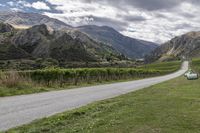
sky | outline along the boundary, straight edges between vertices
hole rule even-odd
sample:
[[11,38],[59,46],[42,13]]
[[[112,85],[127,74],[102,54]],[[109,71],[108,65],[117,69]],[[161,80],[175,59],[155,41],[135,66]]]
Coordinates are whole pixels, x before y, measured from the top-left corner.
[[200,31],[200,0],[0,0],[0,10],[9,10],[27,12],[35,12],[43,14],[60,20],[72,26],[91,25],[108,26],[112,27],[121,33],[127,36],[131,37],[145,40],[159,43],[163,43],[167,41],[176,36],[192,31]]

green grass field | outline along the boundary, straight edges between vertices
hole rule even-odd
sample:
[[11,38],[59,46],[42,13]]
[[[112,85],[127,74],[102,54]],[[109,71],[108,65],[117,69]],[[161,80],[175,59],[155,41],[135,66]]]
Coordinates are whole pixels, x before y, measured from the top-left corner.
[[195,71],[200,72],[200,58],[196,58],[192,60],[192,66]]
[[94,103],[84,107],[52,116],[53,117],[46,118],[39,120],[34,121],[33,123],[9,130],[8,132],[15,133],[41,133],[45,132],[54,133],[73,133],[78,132],[83,133],[87,132],[88,133],[199,133],[200,121],[200,80],[190,81],[183,77],[180,77],[175,79],[144,89],[115,98]]
[[0,97],[11,96],[15,95],[28,94],[43,92],[53,91],[54,90],[69,89],[86,86],[111,83],[118,82],[127,81],[151,77],[168,74],[173,72],[179,69],[181,62],[177,61],[176,62],[162,63],[151,64],[137,68],[100,68],[78,69],[50,69],[31,71],[22,71],[19,73],[29,75],[24,77],[23,77],[18,74],[18,72],[11,72],[7,75],[0,72]]
[[176,71],[178,67],[179,69],[180,67],[180,61],[173,61],[169,62],[156,63],[140,66],[138,68],[146,69],[150,69],[163,70],[167,71],[168,70],[172,70]]

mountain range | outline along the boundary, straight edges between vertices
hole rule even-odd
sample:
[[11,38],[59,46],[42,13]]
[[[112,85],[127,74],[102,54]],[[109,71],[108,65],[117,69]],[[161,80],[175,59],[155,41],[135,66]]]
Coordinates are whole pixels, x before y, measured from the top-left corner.
[[55,59],[59,61],[71,61],[94,62],[99,62],[109,60],[119,60],[126,59],[126,57],[134,59],[137,58],[144,58],[145,56],[147,62],[158,61],[165,61],[185,58],[200,57],[200,32],[190,32],[181,36],[178,36],[167,42],[159,46],[154,43],[142,40],[131,38],[123,35],[114,29],[110,27],[104,26],[88,25],[76,27],[73,27],[63,22],[53,18],[43,15],[35,13],[11,12],[0,12],[0,22],[2,22],[0,25],[0,60],[27,58],[51,58]]
[[92,38],[100,42],[103,42],[111,46],[119,52],[125,55],[130,58],[142,58],[147,54],[149,53],[157,47],[158,46],[154,43],[141,40],[128,37],[121,34],[112,28],[111,27],[103,26],[87,25],[89,26],[82,26],[75,28],[85,33],[91,37]]
[[120,54],[116,52],[113,48],[107,45],[93,41],[88,36],[84,36],[84,41],[78,38],[74,38],[66,32],[60,31],[53,31],[49,30],[45,24],[37,25],[27,29],[16,29],[9,24],[0,23],[0,60],[20,59],[43,58],[50,58],[55,59],[60,62],[69,62],[73,61],[88,62],[99,62],[107,60],[108,57],[112,59],[119,60],[122,58]]
[[[74,39],[78,39],[84,41],[83,39],[89,38],[85,36],[89,36],[90,39],[91,37],[93,44],[94,42],[100,44],[100,43],[104,46],[106,45],[113,48],[116,52],[124,55],[129,58],[135,59],[136,58],[144,58],[144,56],[148,54],[157,47],[157,44],[150,42],[132,38],[123,35],[118,32],[112,28],[111,27],[103,26],[98,26],[90,25],[77,27],[73,27],[63,22],[56,19],[51,18],[47,16],[35,13],[12,12],[11,12],[0,12],[0,21],[4,23],[7,23],[11,25],[17,29],[26,29],[36,25],[40,25],[45,24],[47,27],[49,31],[60,31],[69,33]],[[36,49],[40,52],[42,50]],[[44,45],[43,48],[45,47]]]

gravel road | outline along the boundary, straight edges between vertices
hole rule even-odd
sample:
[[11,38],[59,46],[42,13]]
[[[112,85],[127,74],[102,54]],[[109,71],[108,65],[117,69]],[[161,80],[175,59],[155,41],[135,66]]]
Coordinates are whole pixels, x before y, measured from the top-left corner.
[[132,81],[128,82],[118,83],[88,87],[74,89],[68,90],[56,91],[43,93],[27,95],[0,98],[0,131],[2,131],[18,126],[29,123],[34,120],[46,117],[62,112],[83,106],[93,102],[102,100],[115,97],[124,94],[131,92],[151,86],[180,76],[186,72],[188,68],[188,62],[184,62],[182,66],[181,70],[169,75],[151,78],[140,80]]

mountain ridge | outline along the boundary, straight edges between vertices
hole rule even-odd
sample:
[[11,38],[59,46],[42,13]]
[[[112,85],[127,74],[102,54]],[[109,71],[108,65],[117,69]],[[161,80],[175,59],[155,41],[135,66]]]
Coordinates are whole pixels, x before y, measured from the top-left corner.
[[115,49],[116,50],[123,54],[127,55],[127,57],[132,58],[142,58],[147,54],[148,54],[158,46],[154,43],[149,42],[141,40],[128,37],[121,34],[119,32],[112,28],[107,26],[85,25],[87,26],[83,26],[77,27],[75,28],[87,34],[91,37],[98,41],[106,43],[109,45],[113,46]]
[[35,25],[38,25],[45,24],[50,27],[54,29],[60,30],[61,29],[65,28],[69,29],[73,28],[73,27],[59,20],[53,18],[47,17],[49,16],[39,14],[37,13],[33,13],[17,12],[7,11],[9,12],[4,11],[0,11],[0,21],[17,27],[17,26],[21,27],[25,27],[29,28]]
[[150,55],[146,57],[146,60],[151,62],[154,61],[158,60],[160,61],[164,61],[176,59],[183,59],[187,58],[200,57],[200,31],[191,31],[193,32],[189,32],[180,36],[178,36],[165,43],[157,48],[153,51],[152,51]]
[[[119,60],[120,54],[114,51],[111,47],[107,46],[102,47],[102,44],[100,44],[94,41],[95,42],[88,42],[89,38],[85,42],[81,40],[78,38],[74,38],[67,33],[62,31],[58,31],[50,32],[45,24],[39,25],[34,26],[28,29],[18,30],[14,29],[11,25],[7,24],[0,23],[0,32],[3,28],[7,26],[12,27],[13,30],[5,32],[1,32],[0,34],[0,40],[1,54],[5,54],[1,56],[0,57],[1,60],[20,59],[35,58],[52,58],[57,60],[61,62],[64,61],[70,61],[97,62],[106,60],[106,59],[105,55],[109,55],[112,54],[112,58]],[[87,36],[84,37],[87,38]]]
[[[26,29],[31,27],[31,26],[43,24],[45,23],[47,26],[53,30],[61,30],[65,32],[70,32],[75,30],[79,30],[83,33],[85,33],[95,40],[113,47],[116,50],[121,53],[130,58],[142,58],[151,51],[155,49],[158,46],[153,43],[128,37],[125,36],[120,33],[112,28],[107,26],[101,26],[101,31],[100,35],[102,35],[98,38],[95,38],[95,36],[87,33],[82,30],[80,30],[80,27],[73,27],[63,22],[53,18],[51,18],[47,16],[35,13],[12,12],[11,12],[0,12],[0,21],[11,24],[12,25],[17,28],[22,28]],[[109,34],[104,34],[105,28],[108,33]],[[89,27],[87,30],[91,30]],[[95,32],[97,32],[100,30],[98,29],[99,30]],[[100,38],[105,38],[103,39]],[[105,36],[106,35],[106,39]]]

